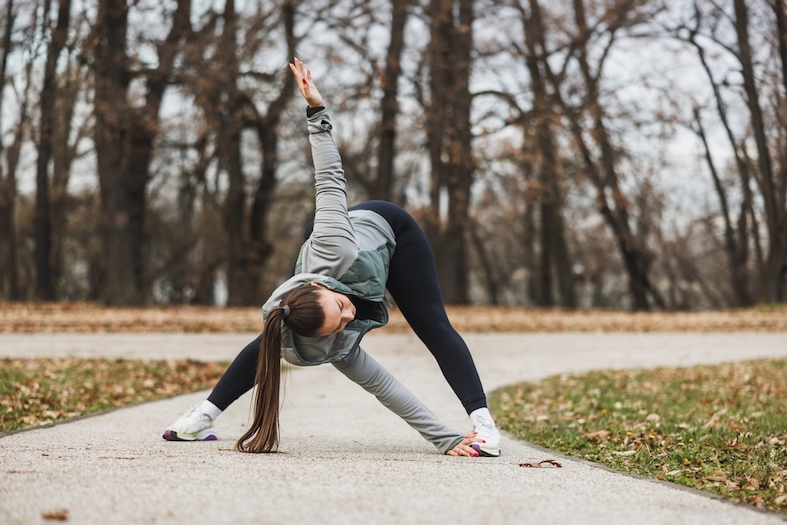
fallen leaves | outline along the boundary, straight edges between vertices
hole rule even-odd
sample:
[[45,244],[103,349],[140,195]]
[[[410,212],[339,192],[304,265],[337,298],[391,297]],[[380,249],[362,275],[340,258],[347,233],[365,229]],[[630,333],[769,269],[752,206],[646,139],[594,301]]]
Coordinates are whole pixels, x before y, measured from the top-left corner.
[[583,434],[585,438],[590,440],[601,441],[608,440],[611,435],[611,432],[607,430],[601,430],[597,431]]
[[[650,332],[669,331],[676,332],[787,331],[787,307],[780,307],[698,312],[662,312],[652,313],[599,310],[583,310],[568,312],[557,309],[541,309],[514,307],[473,306],[448,306],[447,312],[453,326],[464,332],[561,332],[568,331],[591,332]],[[219,333],[242,332],[257,333],[261,330],[262,320],[260,308],[222,308],[195,306],[152,307],[144,308],[116,308],[102,307],[92,303],[16,303],[0,302],[0,332],[38,333],[55,332],[178,332],[196,333],[211,332]],[[403,332],[411,330],[398,310],[392,309],[389,324],[383,329],[389,332]]]
[[69,511],[66,509],[57,510],[50,512],[46,512],[41,514],[42,519],[47,520],[64,521],[68,521]]
[[776,359],[670,369],[596,371],[573,376],[564,375],[503,388],[491,395],[491,405],[500,426],[527,441],[570,455],[602,463],[611,467],[697,488],[758,507],[787,512],[787,395],[787,360]]
[[214,385],[226,368],[224,363],[204,363],[190,360],[172,361],[141,361],[69,358],[65,359],[0,359],[0,432],[42,425],[95,412],[208,388]]
[[548,460],[543,460],[539,462],[534,463],[530,462],[520,463],[518,466],[528,468],[562,468],[562,464],[552,459],[546,459]]

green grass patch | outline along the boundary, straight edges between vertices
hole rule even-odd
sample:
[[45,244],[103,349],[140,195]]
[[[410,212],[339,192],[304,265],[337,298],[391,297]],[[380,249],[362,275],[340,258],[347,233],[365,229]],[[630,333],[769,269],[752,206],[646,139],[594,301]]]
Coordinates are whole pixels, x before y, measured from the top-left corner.
[[602,371],[570,376],[560,375],[536,382],[513,385],[496,391],[491,398],[491,406],[501,427],[520,438],[547,448],[621,470],[693,487],[734,500],[784,513],[787,507],[787,360],[757,360],[740,363],[672,369]]
[[0,433],[59,421],[105,410],[211,388],[226,369],[227,363],[206,363],[189,360],[170,361],[156,360],[144,361],[115,359],[0,359]]

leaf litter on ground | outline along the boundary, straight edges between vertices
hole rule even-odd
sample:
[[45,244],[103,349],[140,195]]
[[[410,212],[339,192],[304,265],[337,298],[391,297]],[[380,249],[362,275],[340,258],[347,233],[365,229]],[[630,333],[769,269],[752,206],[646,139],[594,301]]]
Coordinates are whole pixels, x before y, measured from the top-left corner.
[[[447,313],[454,327],[463,332],[667,332],[787,331],[787,306],[765,306],[748,309],[695,312],[628,312],[609,310],[586,310],[566,311],[555,309],[492,306],[447,306]],[[31,333],[97,332],[106,333],[172,332],[185,333],[259,333],[263,324],[260,308],[224,308],[197,306],[180,306],[133,308],[104,307],[91,303],[18,303],[0,302],[0,332]],[[382,329],[390,333],[410,331],[409,326],[399,311],[392,308],[389,325]]]
[[190,360],[170,360],[78,359],[6,359],[0,360],[0,432],[4,432],[51,423],[123,406],[206,389],[213,387],[226,368],[226,363],[207,363]]
[[501,427],[520,438],[555,451],[597,462],[610,467],[696,488],[758,507],[787,513],[787,360],[756,360],[744,362],[686,368],[601,371],[575,375],[561,375],[502,388],[491,395],[491,407]]

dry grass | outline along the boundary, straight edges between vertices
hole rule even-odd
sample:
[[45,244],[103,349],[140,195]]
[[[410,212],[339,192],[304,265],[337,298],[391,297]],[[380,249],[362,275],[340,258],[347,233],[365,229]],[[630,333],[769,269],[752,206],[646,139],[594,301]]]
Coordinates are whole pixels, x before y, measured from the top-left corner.
[[0,433],[55,422],[105,410],[211,388],[226,369],[227,363],[221,362],[204,363],[190,360],[168,361],[159,360],[61,359],[0,359]]
[[575,376],[563,375],[502,388],[493,394],[490,405],[502,428],[521,438],[542,446],[619,469],[696,488],[759,507],[787,513],[787,359],[753,361],[672,369],[666,368],[591,372]]
[[[472,306],[447,308],[450,319],[457,329],[464,332],[660,332],[724,332],[747,331],[787,331],[787,306],[763,307],[753,309],[699,312],[639,313],[599,310],[584,310],[568,312],[557,309],[544,309]],[[186,306],[174,307],[126,308],[108,308],[89,303],[14,303],[0,302],[0,332],[35,333],[74,332],[153,332],[221,333],[242,332],[256,333],[260,331],[262,320],[260,308],[221,308]],[[391,310],[391,322],[383,329],[389,332],[401,332],[410,330],[398,310]]]

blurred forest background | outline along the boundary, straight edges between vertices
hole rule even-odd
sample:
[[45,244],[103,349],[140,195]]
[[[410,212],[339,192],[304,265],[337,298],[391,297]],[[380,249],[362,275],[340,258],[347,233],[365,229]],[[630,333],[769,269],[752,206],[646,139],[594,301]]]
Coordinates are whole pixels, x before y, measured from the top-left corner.
[[0,298],[9,301],[91,300],[117,306],[152,304],[258,305],[288,275],[314,207],[311,159],[305,128],[305,109],[286,64],[294,55],[307,62],[331,112],[347,175],[349,204],[381,198],[401,204],[417,218],[434,246],[445,302],[649,310],[716,309],[787,301],[787,4],[782,0],[7,0],[0,6]]

